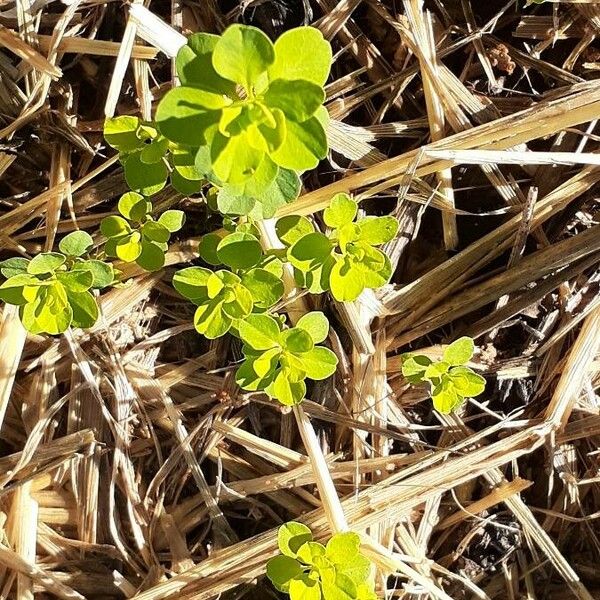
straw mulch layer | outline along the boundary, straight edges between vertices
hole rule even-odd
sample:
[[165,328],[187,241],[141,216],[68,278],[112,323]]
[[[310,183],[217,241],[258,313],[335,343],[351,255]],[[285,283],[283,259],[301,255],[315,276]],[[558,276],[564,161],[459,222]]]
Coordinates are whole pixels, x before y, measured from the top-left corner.
[[[318,213],[337,191],[353,191],[368,214],[395,214],[402,232],[386,249],[396,269],[390,286],[344,306],[322,296],[290,299],[288,310],[324,309],[334,326],[328,342],[341,361],[335,379],[314,385],[301,409],[288,413],[262,396],[241,394],[232,377],[240,348],[228,338],[210,344],[193,331],[190,307],[169,285],[175,267],[195,258],[199,235],[221,225],[200,197],[183,198],[170,188],[157,195],[156,208],[184,207],[189,221],[167,257],[168,267],[156,276],[126,270],[131,279],[102,297],[102,317],[93,330],[53,338],[25,335],[13,307],[2,306],[0,338],[0,599],[140,599],[277,598],[264,576],[265,562],[276,553],[276,527],[290,518],[306,522],[322,540],[345,526],[365,534],[365,549],[378,565],[379,596],[403,599],[591,600],[600,598],[600,396],[600,227],[599,221],[600,4],[591,0],[567,0],[524,7],[524,0],[433,0],[422,7],[417,0],[209,0],[125,6],[121,2],[0,0],[0,242],[2,258],[52,249],[61,236],[77,227],[93,232],[126,189],[123,172],[101,135],[104,114],[151,114],[156,102],[172,84],[172,53],[181,39],[176,32],[219,31],[236,19],[257,25],[273,35],[304,22],[318,26],[334,46],[335,61],[328,87],[331,154],[318,170],[305,176],[303,196],[283,212]],[[471,366],[487,378],[486,392],[447,418],[433,411],[427,390],[408,385],[401,375],[400,353],[414,348],[436,357],[459,334],[475,337],[478,350]]]

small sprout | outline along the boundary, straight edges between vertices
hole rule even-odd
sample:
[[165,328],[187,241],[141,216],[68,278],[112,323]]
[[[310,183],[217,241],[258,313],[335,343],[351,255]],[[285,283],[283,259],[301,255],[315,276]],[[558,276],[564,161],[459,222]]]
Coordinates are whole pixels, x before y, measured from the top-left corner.
[[114,277],[112,266],[97,260],[81,258],[91,249],[92,239],[86,232],[77,231],[65,236],[58,245],[62,253],[49,252],[39,254],[30,260],[23,258],[11,258],[0,263],[0,271],[6,279],[0,286],[0,299],[10,304],[19,306],[19,315],[25,329],[34,334],[46,333],[56,335],[64,332],[70,326],[88,328],[94,325],[99,313],[96,300],[91,290],[100,289],[112,284]]
[[315,294],[329,290],[337,301],[353,301],[367,288],[377,289],[389,281],[392,273],[391,263],[386,255],[376,247],[393,239],[397,232],[398,226],[397,220],[392,217],[377,217],[369,216],[355,221],[359,206],[346,194],[337,194],[324,212],[324,222],[332,230],[327,234],[319,233],[307,218],[300,216],[290,216],[279,219],[276,225],[277,234],[287,249],[287,258],[294,268],[297,281]]
[[100,231],[107,239],[105,251],[108,256],[117,257],[125,262],[136,262],[139,266],[148,271],[156,271],[164,266],[165,256],[171,234],[180,230],[186,220],[183,212],[178,210],[167,210],[155,221],[151,216],[152,205],[145,197],[135,192],[128,192],[121,197],[118,204],[118,209],[122,216],[113,215],[103,218],[100,227]]
[[378,600],[374,590],[373,568],[371,563],[360,551],[360,537],[354,532],[345,532],[334,535],[326,545],[313,541],[311,530],[301,523],[289,522],[278,529],[278,544],[281,554],[269,560],[267,564],[267,576],[278,591],[289,594],[291,600],[351,600]]
[[426,356],[413,353],[402,354],[402,373],[409,382],[418,384],[425,382],[429,384],[435,409],[440,413],[447,414],[451,412],[463,402],[465,398],[478,396],[485,390],[485,379],[466,366],[474,352],[474,341],[468,337],[463,337],[450,344],[445,350],[441,361],[433,361]]
[[242,351],[245,359],[236,374],[236,379],[241,388],[250,391],[263,391],[281,403],[290,406],[300,403],[307,393],[305,379],[320,380],[325,379],[335,372],[338,361],[334,353],[326,347],[318,346],[328,335],[329,325],[323,313],[313,312],[306,315],[299,320],[295,328],[282,328],[281,322],[267,314],[252,314],[237,323],[238,335],[244,343]]

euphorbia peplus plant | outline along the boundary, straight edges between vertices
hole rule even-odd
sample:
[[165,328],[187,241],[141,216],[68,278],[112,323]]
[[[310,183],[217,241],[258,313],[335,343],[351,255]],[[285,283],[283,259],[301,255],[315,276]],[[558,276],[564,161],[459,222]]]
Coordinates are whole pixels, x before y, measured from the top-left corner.
[[195,170],[219,188],[217,207],[223,213],[242,215],[251,214],[257,218],[273,216],[278,207],[296,198],[300,189],[298,173],[315,167],[326,155],[328,149],[325,128],[328,117],[323,105],[325,97],[323,87],[329,73],[332,57],[331,46],[316,28],[302,27],[287,31],[273,44],[263,32],[254,27],[236,24],[229,26],[221,36],[204,33],[193,34],[178,54],[176,63],[181,85],[169,91],[160,102],[155,116],[157,128],[166,139],[195,153]]
[[289,594],[291,600],[377,600],[374,588],[372,563],[360,551],[360,538],[356,533],[348,532],[336,534],[324,545],[314,541],[310,529],[301,523],[291,521],[285,524],[278,530],[278,544],[281,554],[269,560],[267,564],[267,576],[277,590]]
[[461,337],[446,348],[441,361],[432,361],[429,357],[415,353],[406,353],[402,355],[402,373],[407,380],[412,383],[428,383],[435,409],[441,413],[448,414],[462,403],[465,398],[480,395],[485,389],[485,379],[476,373],[469,367],[465,366],[473,356],[475,347],[472,339],[468,337]]
[[19,306],[19,315],[25,329],[34,334],[45,333],[54,335],[62,333],[70,326],[87,328],[93,326],[98,317],[98,306],[91,290],[105,288],[113,283],[115,275],[112,265],[97,260],[83,257],[93,248],[93,240],[87,232],[75,231],[64,237],[59,244],[59,252],[40,253],[31,260],[19,257],[11,258],[0,263],[0,271],[6,280],[0,287],[0,299],[10,304]]

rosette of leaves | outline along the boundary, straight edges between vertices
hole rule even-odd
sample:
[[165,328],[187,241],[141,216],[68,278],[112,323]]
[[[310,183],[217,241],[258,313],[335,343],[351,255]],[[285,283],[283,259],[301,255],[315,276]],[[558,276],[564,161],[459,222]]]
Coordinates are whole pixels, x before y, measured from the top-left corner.
[[280,527],[278,534],[278,544],[281,554],[269,560],[267,564],[267,576],[277,590],[289,594],[291,600],[377,600],[373,584],[371,563],[360,551],[360,538],[356,533],[348,532],[336,534],[324,545],[314,541],[310,529],[301,523],[289,522]]
[[324,222],[331,230],[326,234],[317,231],[311,221],[302,216],[287,216],[278,220],[276,226],[278,236],[287,249],[287,259],[293,265],[297,283],[315,294],[330,290],[336,301],[354,301],[367,288],[377,289],[387,283],[392,275],[391,264],[387,255],[376,247],[393,239],[397,232],[398,226],[397,220],[390,216],[379,217],[369,216],[356,220],[359,205],[346,194],[338,194],[332,200],[330,205],[324,212]]
[[291,406],[300,403],[306,395],[306,379],[319,380],[325,379],[335,372],[337,365],[337,357],[330,349],[317,345],[325,340],[329,331],[329,324],[322,312],[312,312],[303,316],[293,328],[283,328],[280,320],[265,314],[253,314],[238,322],[237,327],[239,336],[244,344],[243,349],[244,361],[236,373],[236,380],[242,389],[250,391],[263,391],[270,397],[285,405]]
[[119,152],[119,158],[123,166],[126,182],[132,190],[149,197],[163,189],[169,179],[173,188],[184,195],[191,195],[199,192],[205,183],[205,178],[195,168],[195,153],[185,146],[172,142],[159,133],[154,123],[144,121],[134,116],[119,116],[112,118],[107,118],[104,125],[104,136],[108,144]]
[[220,36],[204,33],[193,34],[178,53],[176,61],[178,75],[182,85],[169,91],[159,103],[156,114],[156,123],[161,134],[174,143],[195,150],[197,171],[219,188],[217,202],[219,211],[228,214],[253,214],[256,218],[271,217],[278,207],[296,198],[300,189],[299,172],[314,168],[327,154],[326,124],[328,117],[323,105],[325,95],[323,87],[328,76],[332,58],[331,46],[316,28],[302,27],[286,31],[274,44],[260,29],[234,23]]
[[165,253],[168,249],[168,242],[172,233],[179,231],[185,222],[185,214],[179,210],[167,210],[155,221],[151,215],[152,206],[145,197],[135,192],[128,192],[121,197],[118,203],[118,209],[122,216],[112,215],[104,218],[101,222],[100,231],[107,239],[105,246],[105,251],[108,256],[117,258],[128,263],[135,262],[146,271],[155,271],[163,267],[165,262]]
[[412,383],[427,383],[430,387],[431,395],[435,409],[441,413],[447,414],[451,412],[463,402],[465,398],[478,396],[485,390],[485,379],[476,373],[469,367],[465,366],[473,356],[475,346],[473,340],[468,337],[462,337],[446,347],[441,361],[433,361],[427,356],[414,353],[406,353],[402,355],[402,373],[407,380]]
[[70,326],[88,328],[94,325],[98,317],[98,307],[92,290],[105,288],[114,282],[114,271],[112,265],[93,259],[83,258],[93,246],[93,241],[90,235],[82,231],[75,231],[64,237],[59,244],[60,253],[56,252],[40,253],[31,260],[20,257],[11,258],[0,263],[0,271],[6,279],[0,286],[0,299],[10,304],[19,306],[19,313],[22,324],[30,332],[36,334],[45,333],[56,335],[64,332]]
[[215,272],[201,267],[191,267],[176,272],[173,279],[173,285],[178,292],[198,306],[195,313],[194,322],[197,331],[210,339],[222,336],[232,328],[237,328],[237,322],[254,312],[262,312],[270,308],[280,300],[284,292],[282,277],[283,268],[281,261],[273,257],[265,257],[252,225],[246,225],[227,235],[207,234],[201,241],[199,252],[201,257],[211,265],[229,267]]

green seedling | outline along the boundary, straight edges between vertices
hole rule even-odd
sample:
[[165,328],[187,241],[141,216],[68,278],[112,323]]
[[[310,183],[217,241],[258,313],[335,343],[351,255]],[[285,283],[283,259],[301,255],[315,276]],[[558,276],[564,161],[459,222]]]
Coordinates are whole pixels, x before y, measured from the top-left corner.
[[159,103],[156,114],[156,125],[161,135],[169,141],[194,153],[196,170],[218,187],[217,205],[220,212],[241,215],[253,214],[256,218],[271,217],[278,207],[296,198],[300,189],[298,173],[315,167],[327,154],[326,124],[328,117],[323,105],[325,94],[323,87],[328,76],[332,58],[331,46],[316,28],[302,27],[287,31],[273,44],[263,32],[255,27],[233,24],[221,36],[204,33],[193,34],[178,53],[176,61],[178,75],[182,85],[169,91]]
[[93,240],[87,232],[75,231],[64,237],[59,244],[60,253],[56,252],[41,253],[30,260],[19,257],[11,258],[0,263],[0,271],[6,279],[0,286],[0,299],[10,304],[19,306],[19,315],[25,329],[34,334],[46,333],[56,335],[64,332],[70,326],[88,328],[94,325],[99,313],[96,300],[91,290],[104,288],[114,283],[114,271],[111,265],[98,260],[82,258],[93,248]]
[[163,189],[169,179],[174,189],[187,196],[199,192],[205,183],[205,178],[195,169],[195,152],[184,146],[170,141],[159,133],[154,123],[141,120],[134,116],[119,116],[105,120],[104,136],[108,144],[119,152],[119,158],[123,166],[126,181],[130,189],[146,196],[151,196]]
[[473,356],[475,346],[473,340],[468,337],[463,337],[450,344],[445,350],[441,361],[432,361],[429,357],[413,353],[402,354],[402,373],[407,380],[412,383],[427,383],[430,387],[431,395],[435,409],[441,413],[447,414],[451,412],[463,402],[465,398],[478,396],[485,390],[485,379],[470,368],[465,366]]
[[179,231],[185,222],[185,214],[179,210],[167,210],[155,221],[151,215],[152,206],[145,197],[135,192],[128,192],[121,197],[118,204],[118,209],[122,216],[115,215],[104,218],[101,222],[100,231],[107,239],[105,246],[105,251],[108,256],[118,258],[125,262],[136,262],[139,266],[148,271],[155,271],[163,267],[165,262],[165,253],[168,249],[168,242],[172,233]]
[[393,239],[397,232],[398,226],[397,220],[392,217],[366,217],[355,221],[359,205],[346,194],[337,194],[324,212],[324,222],[330,229],[327,234],[316,231],[314,225],[304,216],[288,216],[278,220],[276,230],[281,241],[287,248],[287,258],[294,268],[297,282],[315,294],[329,290],[337,301],[353,301],[367,288],[377,289],[387,283],[392,275],[392,268],[388,257],[376,247]]
[[345,532],[334,535],[326,545],[314,541],[310,529],[299,522],[288,522],[278,530],[278,544],[281,554],[269,560],[267,564],[267,576],[278,591],[289,594],[291,600],[377,600],[373,582],[373,569],[370,561],[360,551],[360,537],[354,532]]
[[320,380],[325,379],[335,372],[338,360],[334,353],[326,347],[316,345],[326,340],[329,330],[329,324],[322,312],[312,312],[303,316],[293,328],[283,328],[281,321],[265,314],[252,314],[237,323],[238,334],[244,344],[243,349],[244,361],[236,373],[236,380],[242,389],[250,391],[263,391],[272,398],[287,406],[296,405],[302,401],[306,393],[305,379]]

